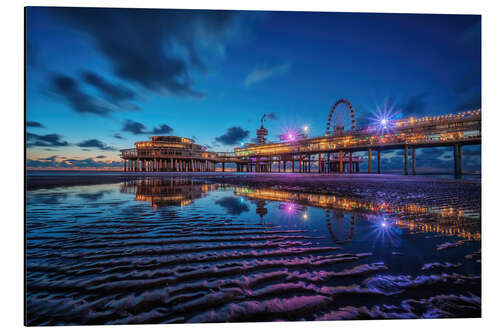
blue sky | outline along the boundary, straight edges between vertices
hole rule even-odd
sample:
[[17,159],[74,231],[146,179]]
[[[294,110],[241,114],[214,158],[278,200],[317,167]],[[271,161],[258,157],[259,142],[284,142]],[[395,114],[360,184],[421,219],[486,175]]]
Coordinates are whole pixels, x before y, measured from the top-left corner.
[[[272,141],[286,128],[309,125],[312,135],[324,134],[329,109],[338,98],[346,98],[353,104],[358,124],[367,125],[376,109],[385,103],[399,111],[399,117],[440,114],[481,107],[481,18],[474,15],[435,15],[221,11],[50,8],[28,7],[26,16],[27,74],[28,167],[96,167],[119,166],[119,149],[128,148],[154,134],[168,134],[194,138],[214,151],[231,151],[234,146],[252,139],[263,115],[272,114],[265,123]],[[480,150],[466,147],[465,169],[471,171],[480,169]],[[438,169],[451,167],[447,150],[432,150]],[[397,152],[388,152],[385,159],[389,169],[400,167],[391,161]]]

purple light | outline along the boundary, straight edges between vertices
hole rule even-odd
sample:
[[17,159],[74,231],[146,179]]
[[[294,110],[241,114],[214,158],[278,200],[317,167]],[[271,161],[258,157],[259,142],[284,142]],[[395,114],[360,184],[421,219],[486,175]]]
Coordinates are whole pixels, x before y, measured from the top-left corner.
[[284,207],[285,212],[289,215],[294,215],[297,209],[297,208],[294,203],[288,202],[290,203],[286,203]]
[[281,132],[280,137],[280,141],[283,142],[291,142],[298,141],[302,136],[303,135],[301,130],[294,127],[288,127],[282,131]]

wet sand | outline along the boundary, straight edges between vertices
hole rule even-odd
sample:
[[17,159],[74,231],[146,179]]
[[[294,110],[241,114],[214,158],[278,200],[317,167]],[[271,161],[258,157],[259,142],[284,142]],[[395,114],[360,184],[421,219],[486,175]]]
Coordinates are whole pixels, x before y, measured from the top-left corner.
[[481,180],[465,180],[443,179],[421,176],[414,176],[363,174],[351,175],[277,174],[241,174],[219,175],[206,175],[203,179],[225,184],[244,184],[255,187],[269,187],[294,192],[303,192],[334,195],[361,199],[367,202],[385,202],[389,204],[399,204],[403,201],[407,204],[418,204],[423,202],[427,205],[443,206],[447,205],[466,210],[473,210],[479,213],[481,206]]
[[[344,176],[253,174],[176,174],[178,181],[172,180],[170,174],[147,174],[148,179],[117,184],[123,180],[137,178],[133,173],[72,175],[39,175],[28,180],[31,185],[60,187],[27,192],[26,236],[27,322],[28,326],[160,323],[321,320],[403,318],[479,317],[481,313],[481,260],[480,239],[463,237],[464,231],[480,227],[480,220],[464,220],[454,207],[480,205],[480,183],[388,175],[348,175]],[[425,209],[389,209],[359,210],[359,202],[372,197],[387,207],[385,199],[404,204],[412,200],[424,203]],[[276,199],[266,199],[270,188],[288,188],[292,191],[327,192],[320,199],[311,194],[309,202],[291,201],[295,196],[277,191]],[[350,198],[332,197],[331,193],[351,193],[355,205],[344,205]],[[185,181],[188,175],[201,179],[204,183]],[[313,202],[329,203],[328,208],[314,207]],[[67,185],[103,184],[107,185],[71,187]],[[443,214],[434,222],[431,216]]]
[[232,172],[188,173],[129,173],[117,172],[115,173],[91,173],[87,174],[63,173],[46,174],[42,175],[28,173],[26,186],[27,190],[46,189],[69,186],[109,184],[146,177],[170,177],[188,178],[224,184],[241,185],[246,185],[258,188],[262,187],[286,190],[293,192],[302,192],[354,197],[371,202],[383,201],[389,204],[397,204],[403,201],[408,204],[425,202],[426,204],[439,206],[448,205],[463,209],[476,211],[479,215],[481,204],[481,180],[465,180],[443,179],[424,176],[405,176],[389,174],[349,174],[339,175],[284,173],[236,173]]

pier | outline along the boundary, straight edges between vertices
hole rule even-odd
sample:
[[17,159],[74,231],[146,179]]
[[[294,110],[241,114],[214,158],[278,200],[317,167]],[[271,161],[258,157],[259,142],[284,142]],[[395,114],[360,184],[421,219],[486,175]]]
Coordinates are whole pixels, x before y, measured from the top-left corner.
[[[333,105],[328,116],[325,135],[308,138],[304,134],[296,133],[278,142],[267,142],[265,137],[268,133],[261,119],[261,126],[257,131],[257,143],[248,143],[241,147],[236,147],[233,152],[210,152],[190,139],[177,137],[152,137],[150,141],[136,143],[136,148],[123,150],[121,156],[124,161],[124,171],[151,172],[173,171],[178,172],[195,172],[216,171],[218,166],[220,171],[225,172],[229,164],[236,165],[236,172],[319,173],[360,173],[360,164],[366,162],[368,173],[384,173],[381,158],[382,153],[387,150],[400,149],[404,151],[402,162],[404,175],[416,175],[416,149],[432,147],[452,147],[454,159],[453,163],[455,177],[460,178],[462,174],[463,145],[481,145],[481,109],[419,118],[389,119],[382,119],[380,124],[357,129],[354,110],[350,102],[341,98]],[[332,117],[340,104],[345,104],[349,111],[350,130],[332,123]],[[366,152],[367,158],[356,156],[356,152]]]

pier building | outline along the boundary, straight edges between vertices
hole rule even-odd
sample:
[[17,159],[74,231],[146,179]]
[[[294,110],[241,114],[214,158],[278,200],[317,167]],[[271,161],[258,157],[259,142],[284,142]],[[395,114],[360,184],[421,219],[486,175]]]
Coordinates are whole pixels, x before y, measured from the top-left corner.
[[124,171],[129,172],[199,172],[215,171],[215,167],[217,160],[217,153],[206,151],[206,147],[197,144],[191,139],[183,137],[171,136],[152,136],[149,141],[141,141],[135,143],[135,148],[121,150],[121,156],[124,162]]

